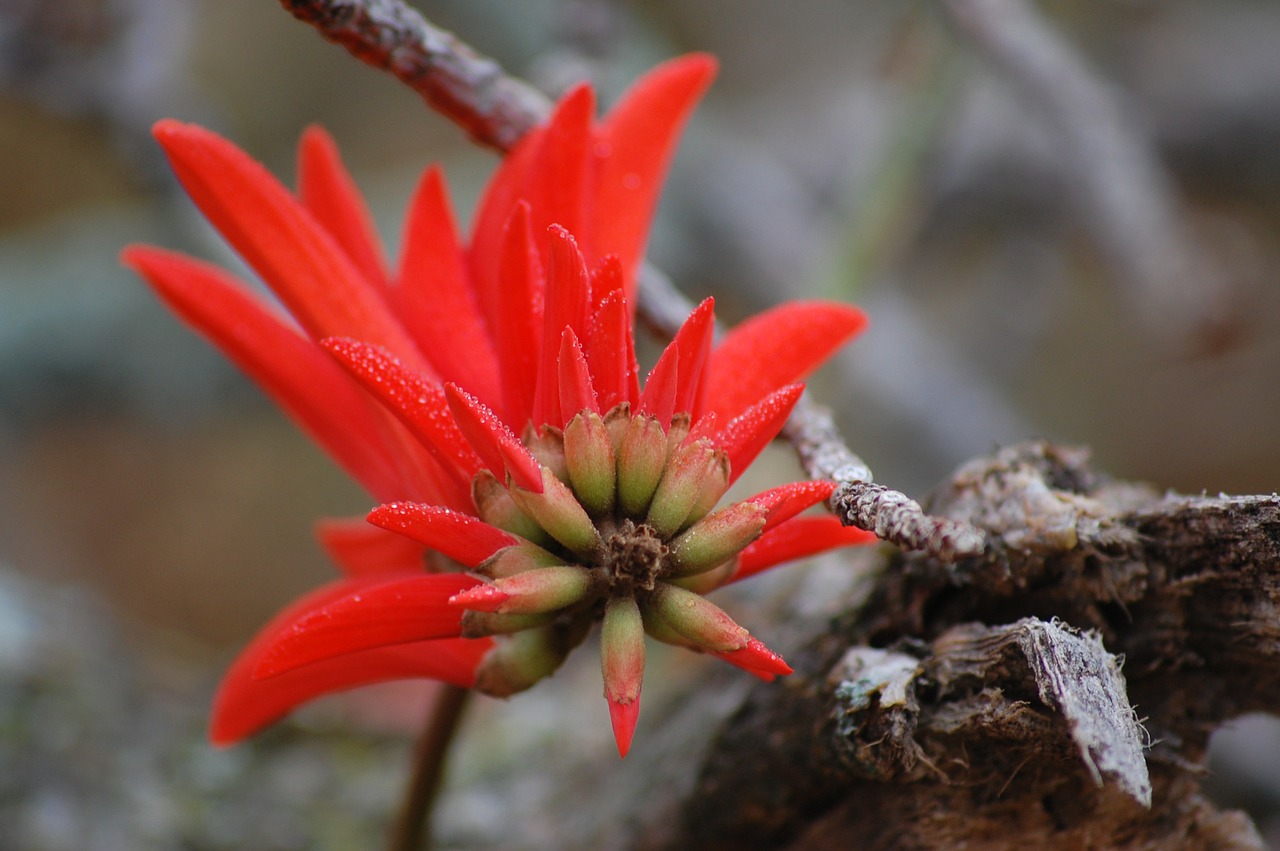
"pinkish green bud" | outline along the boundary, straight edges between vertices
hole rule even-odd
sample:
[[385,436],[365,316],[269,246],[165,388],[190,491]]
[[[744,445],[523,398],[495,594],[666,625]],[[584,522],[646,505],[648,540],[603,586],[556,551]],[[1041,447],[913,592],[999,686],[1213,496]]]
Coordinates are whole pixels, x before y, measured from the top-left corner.
[[510,494],[522,511],[531,517],[553,538],[578,555],[588,557],[597,552],[602,545],[597,529],[570,487],[558,479],[545,465],[542,469],[543,492],[538,495],[513,484]]
[[677,412],[673,416],[667,432],[667,451],[669,456],[680,448],[690,433],[691,427],[691,415],[687,412]]
[[643,516],[651,501],[666,464],[666,434],[658,420],[652,416],[640,414],[631,418],[618,453],[618,498],[623,512],[628,516],[638,518]]
[[518,574],[529,570],[554,566],[564,564],[565,559],[531,543],[522,543],[501,549],[474,569],[475,573],[491,579],[498,579]]
[[631,417],[630,406],[628,402],[621,402],[604,415],[604,423],[609,435],[615,458],[618,454],[624,437],[628,429]]
[[480,519],[492,526],[517,535],[538,544],[547,544],[551,539],[543,529],[517,506],[506,487],[488,469],[481,469],[472,481],[472,494]]
[[728,560],[760,535],[766,522],[767,511],[749,502],[738,502],[705,517],[670,543],[670,554],[674,567],[671,575],[680,577],[708,571]]
[[703,597],[690,591],[660,581],[647,600],[647,605],[652,608],[657,617],[678,634],[704,649],[721,652],[738,650],[746,646],[750,637],[747,630],[737,624],[725,612]]
[[696,650],[701,650],[700,646],[681,635],[672,628],[650,604],[643,604],[640,608],[644,629],[647,635],[662,643],[673,646]]
[[667,463],[663,476],[655,492],[645,521],[663,538],[669,537],[682,527],[698,499],[705,476],[715,457],[716,451],[708,439],[703,438],[678,447]]
[[688,528],[711,512],[729,487],[731,470],[727,455],[721,450],[717,450],[708,463],[700,484],[698,496],[681,529]]
[[609,704],[612,725],[620,755],[625,757],[629,749],[638,715],[645,660],[644,626],[638,605],[632,597],[612,598],[607,605],[602,625],[601,642],[601,655],[605,697]]
[[527,571],[497,580],[492,585],[477,585],[450,598],[449,604],[457,607],[501,614],[535,614],[558,611],[581,600],[593,586],[593,578],[596,574],[584,567],[561,565]]
[[670,583],[703,596],[720,587],[732,577],[739,564],[738,558],[734,557],[710,570],[701,573],[675,578],[669,578]]
[[555,619],[555,613],[527,614],[503,614],[468,610],[463,613],[461,621],[461,636],[467,638],[476,638],[488,636],[513,634],[549,624]]
[[524,690],[555,672],[566,656],[569,648],[553,628],[548,627],[519,633],[498,641],[477,667],[475,688],[483,693],[497,697],[506,697]]
[[549,425],[545,425],[540,428],[529,427],[526,431],[523,441],[529,451],[543,467],[548,468],[562,482],[567,484],[569,480],[562,433],[560,429]]
[[564,453],[570,482],[579,499],[590,515],[598,517],[612,513],[616,491],[616,461],[608,429],[599,414],[588,410],[576,414],[569,422],[564,431]]

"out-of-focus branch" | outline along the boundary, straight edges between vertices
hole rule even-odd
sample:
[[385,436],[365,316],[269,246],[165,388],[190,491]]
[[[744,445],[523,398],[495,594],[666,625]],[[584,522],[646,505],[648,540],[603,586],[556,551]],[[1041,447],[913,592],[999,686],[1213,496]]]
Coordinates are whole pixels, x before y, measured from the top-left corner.
[[478,143],[504,152],[549,113],[550,103],[544,95],[522,81],[505,74],[495,61],[478,53],[447,31],[434,27],[417,12],[398,0],[280,0],[282,6],[297,18],[314,26],[328,39],[339,44],[366,63],[386,71],[423,96],[431,107],[460,126]]
[[937,0],[958,29],[1022,89],[1029,112],[1038,111],[1051,125],[1063,169],[1062,180],[1074,197],[1082,219],[1114,269],[1116,279],[1135,312],[1152,331],[1177,339],[1191,334],[1199,344],[1210,344],[1227,329],[1231,318],[1224,274],[1200,252],[1179,207],[1177,192],[1149,140],[1125,110],[1117,93],[1090,70],[1078,54],[1026,0]]

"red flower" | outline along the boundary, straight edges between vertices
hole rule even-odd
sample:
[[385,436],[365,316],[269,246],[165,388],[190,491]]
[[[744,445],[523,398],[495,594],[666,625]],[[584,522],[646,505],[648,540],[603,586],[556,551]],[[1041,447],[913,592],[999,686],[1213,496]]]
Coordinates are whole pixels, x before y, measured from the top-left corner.
[[715,72],[712,59],[693,55],[661,66],[638,83],[605,120],[595,124],[592,89],[583,85],[562,98],[547,125],[530,133],[502,163],[481,200],[470,245],[459,241],[441,173],[429,168],[412,199],[400,265],[387,270],[362,201],[327,135],[313,128],[303,136],[296,197],[230,142],[198,127],[162,120],[154,130],[178,177],[202,211],[273,290],[290,319],[222,270],[178,254],[135,245],[123,256],[176,312],[225,352],[380,502],[369,522],[329,521],[318,536],[347,576],[304,597],[273,620],[234,663],[215,700],[211,736],[222,744],[242,738],[316,695],[383,680],[424,676],[504,697],[554,672],[568,651],[600,623],[605,690],[620,752],[627,752],[638,711],[646,636],[710,653],[768,680],[791,669],[701,595],[790,558],[869,539],[830,518],[794,518],[832,493],[826,481],[788,484],[716,511],[716,502],[783,425],[801,390],[797,383],[865,324],[859,310],[833,303],[790,303],[745,322],[714,347],[711,300],[695,309],[640,388],[632,338],[635,279],[660,181],[685,118]]

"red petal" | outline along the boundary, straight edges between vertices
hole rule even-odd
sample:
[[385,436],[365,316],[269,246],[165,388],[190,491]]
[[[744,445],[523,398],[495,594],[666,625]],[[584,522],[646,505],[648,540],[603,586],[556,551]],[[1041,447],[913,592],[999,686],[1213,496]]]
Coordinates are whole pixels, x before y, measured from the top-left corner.
[[646,380],[639,402],[639,411],[653,416],[661,425],[664,431],[669,428],[675,409],[680,373],[680,351],[675,345],[668,345]]
[[736,481],[774,437],[780,432],[803,391],[803,385],[793,384],[775,391],[747,409],[729,423],[712,439],[715,444],[724,450],[730,461],[730,483]]
[[354,518],[326,518],[316,524],[315,533],[325,551],[341,568],[348,577],[379,576],[400,573],[421,573],[424,569],[424,547],[418,542],[373,526],[363,516]]
[[835,484],[828,480],[813,480],[783,485],[761,493],[746,500],[766,509],[768,515],[763,532],[766,533],[810,507],[828,498],[834,492]]
[[670,344],[680,352],[680,373],[674,405],[675,412],[688,412],[696,419],[701,413],[705,384],[705,372],[714,334],[714,298],[707,298],[694,309],[678,331]]
[[443,389],[407,368],[386,350],[354,340],[337,338],[323,340],[322,344],[347,371],[396,416],[433,456],[467,496],[462,501],[451,504],[469,504],[470,482],[482,465],[479,457],[459,428],[449,408]]
[[303,666],[378,647],[432,639],[460,637],[461,613],[446,604],[449,597],[478,583],[477,579],[459,574],[428,574],[415,576],[377,577],[343,580],[312,592],[295,604],[293,617],[260,636],[262,645],[253,676],[265,679]]
[[460,429],[490,471],[501,481],[505,481],[505,473],[510,473],[511,477],[519,486],[536,493],[542,493],[542,477],[540,465],[531,453],[496,415],[476,399],[450,383],[445,389],[449,406]]
[[567,327],[572,328],[579,339],[586,339],[589,316],[590,283],[585,263],[572,234],[557,225],[549,228],[550,250],[547,272],[545,320],[533,414],[534,425],[555,424],[559,413],[558,368],[558,356],[563,330]]
[[593,213],[587,206],[589,202],[587,184],[590,174],[591,126],[595,111],[595,97],[590,85],[583,83],[573,88],[559,100],[549,121],[539,154],[539,163],[530,173],[529,199],[535,233],[555,224],[574,234],[588,234],[594,224],[588,217]]
[[778,526],[760,537],[740,553],[738,568],[725,584],[738,581],[784,562],[804,558],[839,547],[874,543],[877,539],[873,533],[842,525],[838,519],[830,515],[814,517],[797,517]]
[[349,336],[386,346],[418,368],[427,368],[407,333],[391,312],[381,292],[358,271],[338,244],[289,191],[260,165],[228,141],[205,129],[165,119],[156,124],[153,133],[164,148],[176,174],[201,211],[269,285],[312,337]]
[[608,698],[608,704],[612,729],[620,757],[625,758],[631,746],[640,710],[640,697],[638,696],[633,700],[625,702]]
[[768,683],[778,676],[790,675],[794,671],[780,655],[767,648],[763,643],[754,638],[749,638],[746,646],[736,651],[720,652],[713,651],[712,654],[725,661],[749,672]]
[[404,319],[420,348],[444,380],[459,383],[491,406],[499,401],[499,384],[497,363],[491,339],[474,301],[469,278],[442,175],[438,168],[432,167],[425,172],[417,187],[410,206],[399,273],[399,296]]
[[405,495],[408,487],[379,412],[334,362],[225,271],[182,255],[143,246],[131,246],[122,253],[123,262],[141,274],[173,311],[219,348],[247,374],[356,480],[377,497],[387,499]]
[[368,521],[378,527],[404,535],[442,553],[467,567],[475,567],[501,549],[519,543],[519,539],[509,533],[488,525],[476,517],[442,507],[406,502],[383,504],[372,510],[368,516]]
[[634,407],[639,401],[638,368],[636,362],[632,322],[625,296],[619,292],[608,297],[602,302],[593,322],[592,335],[587,354],[589,367],[596,382],[601,411],[608,411],[621,402],[628,402]]
[[660,65],[635,83],[610,112],[595,133],[596,174],[594,207],[595,220],[590,243],[592,257],[618,253],[628,280],[633,280],[644,247],[660,188],[683,123],[714,76],[717,63],[708,56],[694,54]]
[[748,320],[732,330],[712,353],[708,372],[707,405],[726,421],[735,417],[756,401],[783,386],[803,378],[827,360],[842,343],[865,326],[865,317],[857,308],[833,302],[793,302],[771,309]]
[[493,325],[496,350],[500,365],[499,375],[503,385],[503,400],[508,422],[521,426],[530,421],[538,372],[537,368],[544,317],[544,285],[541,268],[530,225],[528,204],[522,202],[516,206],[507,225],[501,249],[500,273],[502,284],[502,296],[489,319]]
[[331,136],[318,126],[310,126],[303,132],[298,153],[299,167],[298,180],[300,201],[335,240],[359,271],[370,281],[385,288],[388,280],[381,247],[368,209],[352,178],[341,160],[338,149]]
[[572,329],[566,327],[563,332],[561,348],[558,358],[560,402],[561,415],[559,425],[563,427],[579,412],[589,410],[599,414],[600,410],[588,366],[577,338]]
[[222,681],[214,700],[209,737],[216,745],[229,745],[250,735],[278,719],[299,705],[319,696],[384,681],[414,678],[429,678],[469,688],[474,685],[476,665],[493,646],[493,639],[445,639],[410,643],[362,651],[310,665],[267,679],[256,679],[253,674],[266,641],[287,619],[289,611],[278,616],[236,660]]

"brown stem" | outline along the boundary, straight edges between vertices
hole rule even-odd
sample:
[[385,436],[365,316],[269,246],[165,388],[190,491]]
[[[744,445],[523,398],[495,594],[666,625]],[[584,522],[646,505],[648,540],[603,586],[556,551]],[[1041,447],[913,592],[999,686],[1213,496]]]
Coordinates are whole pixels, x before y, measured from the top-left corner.
[[413,773],[393,829],[388,847],[389,851],[428,851],[431,847],[431,818],[434,802],[443,778],[449,747],[468,701],[470,690],[445,683],[432,704],[425,728],[415,750]]

